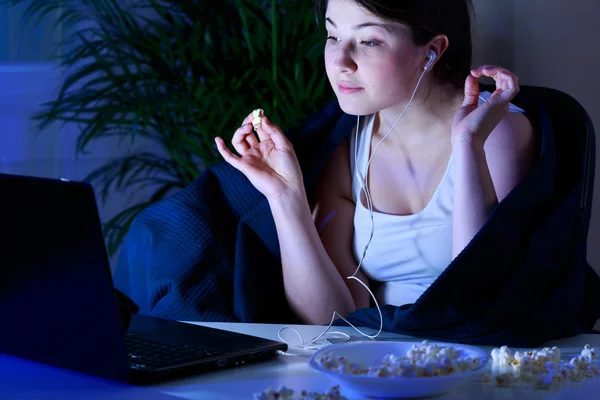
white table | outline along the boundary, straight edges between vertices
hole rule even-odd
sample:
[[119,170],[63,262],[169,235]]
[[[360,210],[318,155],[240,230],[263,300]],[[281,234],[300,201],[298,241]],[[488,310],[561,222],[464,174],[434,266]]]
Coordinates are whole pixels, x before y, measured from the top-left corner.
[[[105,400],[122,399],[166,400],[191,399],[252,399],[253,393],[262,391],[270,387],[288,386],[298,392],[303,389],[322,392],[334,385],[334,381],[325,376],[312,372],[307,365],[307,357],[283,356],[267,361],[195,376],[150,387],[137,387],[119,384],[6,356],[0,355],[0,399],[101,399]],[[581,383],[571,383],[555,390],[540,390],[526,387],[514,388],[499,388],[480,382],[475,378],[458,390],[439,397],[443,399],[565,399],[571,400],[600,398],[600,379],[589,379]],[[197,323],[202,325],[240,332],[277,340],[277,332],[285,325],[222,323]],[[548,346],[558,346],[564,352],[580,352],[583,346],[588,343],[600,349],[600,335],[580,335],[570,338],[549,342]],[[293,325],[302,335],[306,342],[324,331],[324,326]],[[378,339],[416,340],[408,336],[382,333]],[[282,332],[285,339],[293,343],[299,343],[298,335],[290,330]],[[350,327],[336,327],[335,330],[347,333],[356,340],[361,336]],[[373,330],[363,329],[366,334],[374,334]],[[490,352],[491,347],[481,347]],[[294,346],[289,350],[294,353]]]

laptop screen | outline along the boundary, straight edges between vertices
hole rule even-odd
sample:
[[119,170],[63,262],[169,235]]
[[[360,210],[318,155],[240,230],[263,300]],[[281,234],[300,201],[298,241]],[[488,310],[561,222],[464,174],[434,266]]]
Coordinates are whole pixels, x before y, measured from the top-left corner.
[[129,381],[129,371],[113,289],[112,280],[93,189],[86,183],[0,174],[0,228],[3,232],[0,244],[0,315],[3,321],[0,331],[0,352],[47,364],[123,382]]

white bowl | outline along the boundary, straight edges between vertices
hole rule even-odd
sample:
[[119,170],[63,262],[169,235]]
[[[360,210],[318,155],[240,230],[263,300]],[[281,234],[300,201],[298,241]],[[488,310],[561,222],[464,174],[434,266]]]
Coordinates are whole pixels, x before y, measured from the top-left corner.
[[427,377],[372,377],[364,375],[350,375],[328,370],[319,365],[316,360],[331,353],[335,357],[343,356],[353,362],[366,366],[379,366],[384,356],[388,354],[395,354],[403,357],[414,344],[421,345],[423,341],[358,341],[327,346],[314,353],[309,361],[309,367],[315,371],[326,375],[337,381],[343,394],[346,389],[362,396],[378,398],[405,398],[437,395],[448,392],[465,383],[472,376],[480,373],[487,363],[489,359],[487,352],[476,347],[464,345],[431,341],[430,343],[446,347],[451,346],[466,356],[481,358],[480,367],[467,372],[441,376]]

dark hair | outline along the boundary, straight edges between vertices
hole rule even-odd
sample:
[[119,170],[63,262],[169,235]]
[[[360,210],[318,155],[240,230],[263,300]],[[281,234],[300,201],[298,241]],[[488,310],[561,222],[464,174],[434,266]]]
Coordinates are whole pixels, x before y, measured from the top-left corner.
[[[473,11],[472,0],[349,0],[371,13],[383,19],[401,23],[407,26],[411,33],[413,43],[417,46],[423,46],[437,34],[445,34],[449,40],[449,46],[440,59],[438,59],[432,71],[439,82],[452,84],[455,88],[463,88],[466,77],[470,74],[472,55],[471,18]],[[315,9],[319,18],[325,15],[328,0],[315,0]]]

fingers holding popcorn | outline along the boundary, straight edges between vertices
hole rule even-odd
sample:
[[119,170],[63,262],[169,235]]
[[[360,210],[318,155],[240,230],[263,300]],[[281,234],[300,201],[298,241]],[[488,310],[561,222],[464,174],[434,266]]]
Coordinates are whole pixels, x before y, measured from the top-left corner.
[[235,149],[237,153],[243,156],[251,147],[259,143],[258,139],[257,139],[252,130],[252,126],[248,123],[244,123],[241,127],[236,130],[232,139],[232,144]]
[[478,79],[484,76],[494,79],[496,85],[496,89],[492,95],[491,101],[495,100],[499,102],[507,103],[511,101],[519,91],[518,76],[507,69],[502,67],[490,65],[484,65],[470,71],[470,75]]
[[[302,173],[292,145],[287,139],[278,125],[274,124],[264,115],[264,111],[258,109],[245,118],[241,127],[237,129],[232,140],[233,146],[239,155],[233,154],[227,147],[222,138],[216,137],[215,139],[218,150],[226,162],[244,174],[254,186],[258,190],[270,199],[275,199],[287,194],[294,196],[304,191]],[[252,131],[256,126],[256,134]]]
[[271,122],[265,114],[263,109],[257,108],[244,121],[244,122],[252,116],[252,125],[257,134],[260,141],[272,140],[277,149],[287,151],[292,150],[292,145],[287,139],[279,126]]
[[263,114],[262,121],[262,126],[258,129],[259,139],[264,140],[262,136],[270,138],[273,142],[278,150],[290,151],[292,150],[292,146],[278,125],[274,124]]

